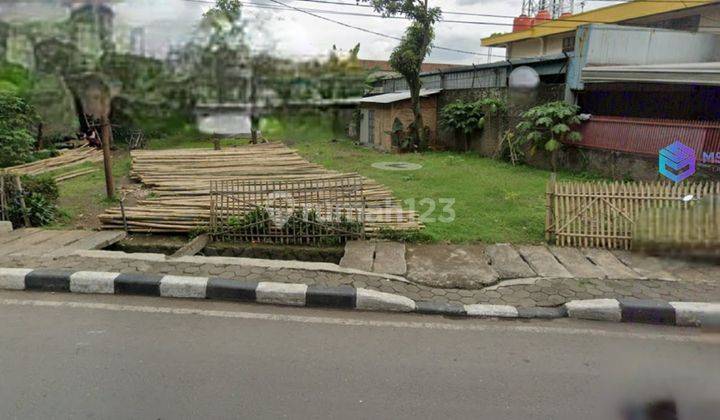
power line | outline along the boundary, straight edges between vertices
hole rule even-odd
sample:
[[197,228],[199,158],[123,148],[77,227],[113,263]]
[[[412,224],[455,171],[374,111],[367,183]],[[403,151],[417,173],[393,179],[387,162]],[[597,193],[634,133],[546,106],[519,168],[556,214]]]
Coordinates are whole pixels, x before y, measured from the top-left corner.
[[[300,12],[314,17],[323,20],[363,32],[390,39],[401,41],[402,38],[371,30],[339,21],[317,14],[316,13],[292,6],[277,0],[268,0],[286,8]],[[488,54],[473,51],[469,51],[435,45],[432,45],[432,48],[448,51],[472,55],[486,57]],[[203,0],[184,0],[187,1],[201,3],[215,4],[215,2]]]
[[[285,11],[295,11],[312,15],[319,18],[316,14],[327,14],[360,17],[384,18],[408,20],[406,17],[398,16],[390,16],[386,17],[378,14],[363,13],[321,9],[303,8],[288,5],[284,3],[282,7],[263,3],[242,2],[243,6],[254,8]],[[590,23],[615,23],[606,21],[583,19],[564,18],[551,20],[538,24],[545,28],[554,28],[572,30],[578,27],[571,22]],[[455,20],[441,19],[438,23],[483,25],[490,26],[506,26],[511,27],[515,25],[510,22]],[[355,6],[348,3],[321,0],[297,0],[306,2],[323,3],[350,6]],[[209,4],[215,4],[214,2],[206,0],[183,0],[185,1]],[[720,29],[720,26],[698,26],[699,29]],[[500,15],[484,15],[489,17],[508,18],[513,18],[512,16]],[[636,0],[634,1],[653,2],[668,2],[664,0]],[[687,0],[684,2],[699,2],[705,0]],[[618,1],[616,0],[592,0],[595,1]],[[484,14],[473,14],[479,16]]]

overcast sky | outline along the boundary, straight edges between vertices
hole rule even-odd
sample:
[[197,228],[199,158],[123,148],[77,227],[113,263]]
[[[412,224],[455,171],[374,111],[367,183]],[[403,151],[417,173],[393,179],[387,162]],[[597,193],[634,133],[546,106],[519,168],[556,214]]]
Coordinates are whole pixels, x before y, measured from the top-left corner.
[[[397,41],[346,27],[295,11],[263,9],[250,6],[243,8],[249,25],[254,50],[270,49],[280,54],[303,58],[326,54],[335,45],[342,50],[347,50],[360,42],[360,58],[386,60]],[[199,0],[118,0],[113,2],[118,27],[141,26],[146,28],[147,44],[150,51],[160,54],[165,51],[168,45],[182,43],[189,40],[202,13],[212,5]],[[427,61],[468,64],[487,62],[488,49],[480,46],[480,39],[495,32],[508,32],[511,28],[512,18],[453,15],[447,13],[443,16],[447,20],[462,20],[494,24],[465,24],[441,22],[436,27],[435,45],[473,52],[477,55],[459,53],[438,49],[433,50]],[[68,13],[60,0],[44,0],[22,1],[0,0],[0,19],[37,19],[44,18],[61,19]],[[513,16],[520,13],[522,0],[431,0],[431,5],[436,6],[447,12],[467,12],[484,14]],[[321,14],[328,18],[392,36],[401,36],[407,24],[405,20],[328,14]],[[278,0],[299,8],[361,13],[372,13],[371,9],[359,7],[315,3],[295,0]],[[589,1],[586,9],[612,4],[607,2]],[[248,3],[273,4],[271,0],[249,0]],[[497,61],[504,51],[495,49],[492,60]],[[354,0],[331,0],[353,4]]]

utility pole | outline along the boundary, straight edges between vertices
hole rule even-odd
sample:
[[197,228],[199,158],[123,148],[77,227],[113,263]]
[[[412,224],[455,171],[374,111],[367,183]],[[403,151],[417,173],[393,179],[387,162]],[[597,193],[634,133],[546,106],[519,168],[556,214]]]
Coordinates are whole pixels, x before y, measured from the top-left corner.
[[112,166],[110,144],[111,133],[110,132],[111,128],[109,119],[106,117],[101,118],[102,141],[103,155],[107,197],[109,199],[114,198],[114,182],[112,174]]

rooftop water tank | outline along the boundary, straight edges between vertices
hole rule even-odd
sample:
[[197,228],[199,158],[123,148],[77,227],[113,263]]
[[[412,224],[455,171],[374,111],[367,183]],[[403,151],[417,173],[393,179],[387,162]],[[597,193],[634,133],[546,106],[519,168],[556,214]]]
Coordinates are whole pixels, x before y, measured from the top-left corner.
[[514,18],[513,27],[513,32],[523,31],[532,27],[533,19],[522,13],[520,16]]
[[543,9],[538,12],[533,20],[533,25],[537,25],[545,22],[546,21],[550,21],[552,18],[550,12],[547,10]]

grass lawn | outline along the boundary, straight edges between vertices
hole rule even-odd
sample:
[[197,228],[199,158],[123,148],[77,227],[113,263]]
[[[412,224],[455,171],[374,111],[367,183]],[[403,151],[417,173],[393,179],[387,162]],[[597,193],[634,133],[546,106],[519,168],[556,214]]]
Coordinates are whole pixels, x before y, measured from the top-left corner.
[[[437,219],[442,213],[444,205],[440,203],[439,199],[454,199],[455,220],[448,223],[436,222],[426,222],[426,231],[434,240],[456,242],[503,242],[526,243],[542,242],[544,238],[545,210],[545,189],[550,172],[525,166],[517,166],[487,158],[482,158],[470,153],[430,152],[419,154],[389,154],[354,145],[347,139],[332,141],[329,128],[317,120],[304,123],[295,120],[294,124],[271,123],[266,125],[264,135],[273,139],[283,140],[308,159],[329,168],[349,172],[356,172],[373,179],[389,187],[408,209],[413,205],[419,213]],[[412,171],[392,171],[377,169],[370,166],[376,162],[395,162],[399,161],[420,164],[423,168]],[[581,179],[571,174],[560,173],[558,179]],[[432,202],[436,203],[435,210],[431,211]]]
[[[51,227],[60,229],[71,228],[78,228],[83,229],[96,228],[100,226],[97,216],[105,207],[117,205],[117,201],[108,199],[106,195],[103,162],[85,163],[65,169],[51,172],[47,175],[55,176],[85,168],[96,168],[94,172],[58,183],[60,195],[58,205],[61,215]],[[130,161],[129,154],[124,151],[115,151],[113,155],[113,176],[116,188],[122,185],[130,170]]]
[[[443,214],[444,205],[439,199],[451,199],[455,218],[451,223],[425,221],[426,233],[436,241],[493,243],[497,242],[536,243],[544,240],[545,190],[549,172],[524,166],[516,166],[467,153],[431,152],[420,154],[389,154],[354,145],[343,137],[334,142],[329,125],[318,117],[294,117],[281,123],[274,119],[263,120],[263,137],[284,141],[309,160],[339,171],[360,173],[389,187],[407,208],[413,207],[421,214],[436,219]],[[102,163],[97,163],[98,172],[60,183],[60,207],[66,215],[55,225],[59,227],[97,226],[95,215],[104,208],[116,204],[105,199]],[[193,132],[185,133],[150,141],[149,149],[212,147],[211,137]],[[118,153],[114,163],[114,174],[118,187],[131,169],[128,153]],[[413,171],[391,171],[372,168],[374,162],[414,162],[423,166]],[[247,140],[223,140],[223,147],[247,143]],[[559,179],[583,179],[580,175],[561,173]],[[431,201],[437,205],[431,210]]]
[[[106,196],[103,165],[103,162],[85,163],[49,173],[50,177],[84,168],[95,167],[96,171],[92,173],[67,180],[58,184],[60,195],[58,205],[61,215],[50,228],[65,229],[78,228],[82,229],[99,228],[100,224],[97,217],[105,208],[119,205],[116,200],[108,200]],[[160,139],[151,139],[148,148],[153,150],[179,148],[209,148],[214,147],[209,135],[204,135],[192,130],[183,130],[182,132]],[[113,176],[117,190],[128,181],[127,176],[131,169],[131,162],[129,153],[124,150],[113,151]],[[222,140],[222,146],[246,144],[246,140],[231,140]]]

